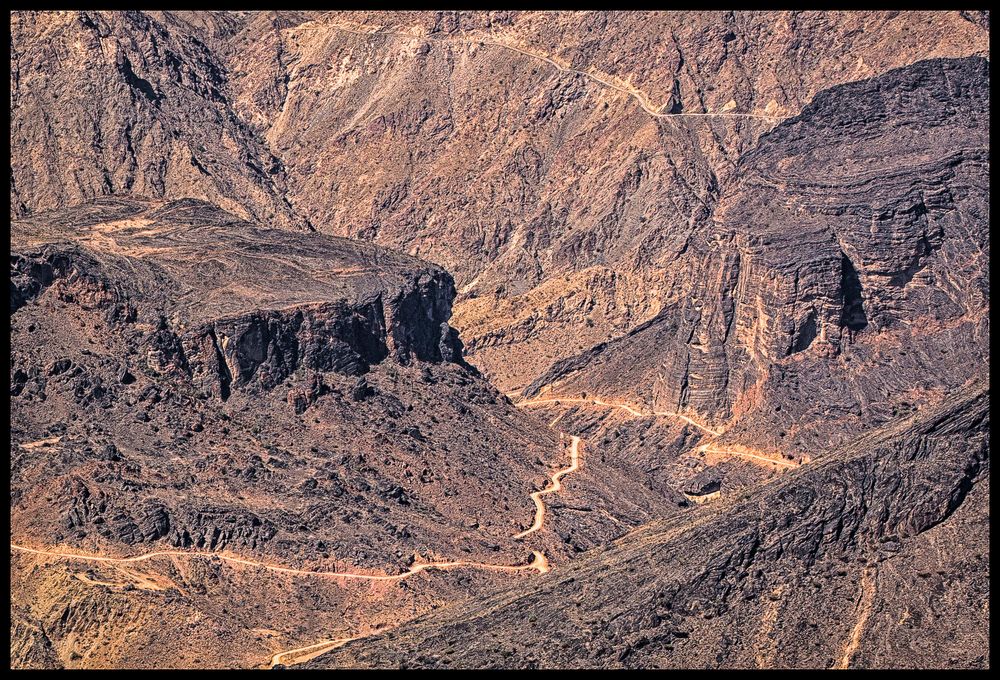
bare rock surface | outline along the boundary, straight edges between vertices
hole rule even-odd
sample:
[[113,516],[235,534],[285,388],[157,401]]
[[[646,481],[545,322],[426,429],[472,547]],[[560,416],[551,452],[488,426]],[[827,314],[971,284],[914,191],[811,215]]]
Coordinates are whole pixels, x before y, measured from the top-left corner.
[[554,362],[630,331],[685,295],[688,273],[676,261],[717,204],[740,155],[782,120],[795,116],[821,91],[925,59],[988,55],[988,18],[961,12],[651,12],[346,12],[279,12],[252,13],[122,12],[17,13],[13,18],[12,65],[12,216],[111,194],[204,199],[244,218],[375,241],[436,262],[454,274],[459,292],[455,326],[462,329],[471,359],[505,391],[523,388]]
[[989,12],[350,12],[26,11],[11,13],[10,335],[11,662],[12,668],[207,667],[797,668],[866,667],[982,668],[989,666]]
[[527,396],[590,393],[612,395],[659,410],[681,412],[725,428],[729,439],[754,441],[756,447],[804,456],[920,404],[931,403],[980,374],[988,359],[988,194],[987,177],[988,61],[974,59],[921,62],[877,78],[824,91],[798,117],[781,124],[740,160],[739,180],[722,197],[710,223],[688,252],[692,275],[689,294],[622,338],[593,347],[554,366],[524,391]]
[[[534,509],[528,494],[563,454],[556,435],[518,410],[464,362],[457,336],[448,325],[454,291],[451,277],[438,267],[366,243],[259,227],[196,200],[169,202],[118,198],[40,215],[12,224],[11,283],[12,534],[21,546],[124,558],[163,549],[219,554],[307,570],[398,575],[416,561],[451,559],[515,566],[530,562],[530,549],[510,538],[530,523]],[[165,663],[218,666],[263,664],[270,654],[267,639],[247,639],[235,620],[250,616],[277,639],[321,636],[336,612],[342,626],[385,625],[491,582],[495,573],[447,575],[414,592],[403,583],[375,592],[319,578],[270,579],[278,604],[263,611],[252,569],[206,583],[195,565],[156,561],[122,573],[99,564],[97,574],[63,569],[36,580],[31,555],[18,555],[15,600],[32,604],[16,632],[16,664],[49,666],[53,647],[63,666],[96,666]],[[206,640],[180,661],[161,642],[135,640],[121,612],[129,611],[166,642],[195,617]],[[156,624],[151,617],[170,591],[177,604]],[[559,539],[545,532],[532,545],[558,547]],[[321,612],[302,629],[302,606]],[[138,600],[122,605],[138,587]]]
[[898,419],[756,493],[718,506],[694,523],[654,521],[538,582],[424,616],[397,630],[351,643],[307,664],[312,667],[692,668],[743,667],[983,667],[987,666],[988,558],[989,395],[987,386],[978,384],[918,416]]

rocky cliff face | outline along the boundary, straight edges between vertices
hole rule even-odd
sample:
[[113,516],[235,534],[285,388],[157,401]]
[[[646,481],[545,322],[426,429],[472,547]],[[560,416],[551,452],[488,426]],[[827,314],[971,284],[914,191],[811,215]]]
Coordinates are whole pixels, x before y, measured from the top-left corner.
[[115,193],[206,199],[233,213],[282,226],[311,225],[323,232],[367,239],[428,258],[454,273],[461,293],[456,317],[475,362],[507,391],[527,385],[555,361],[632,330],[684,295],[686,275],[675,263],[711,213],[741,154],[783,119],[796,115],[821,91],[931,57],[986,55],[988,18],[966,13],[520,13],[176,13],[84,13],[17,14],[12,45],[13,215]]
[[96,197],[114,194],[132,194],[154,198],[187,196],[208,200],[240,216],[300,228],[304,226],[285,197],[286,179],[282,164],[232,109],[225,66],[202,40],[168,20],[140,12],[49,12],[12,14],[11,71],[11,145],[17,150],[12,159],[11,205],[12,217],[74,204]]
[[[19,12],[11,15],[11,539],[67,554],[12,553],[12,667],[259,666],[317,640],[364,637],[312,662],[316,666],[715,667],[986,666],[988,596],[989,136],[989,13],[275,12]],[[551,575],[459,568],[427,571],[399,581],[314,577],[313,570],[397,576],[433,560],[525,565],[536,548],[551,557]],[[580,457],[546,501],[543,527],[523,540],[539,494],[573,450]],[[138,562],[81,562],[79,552],[113,556],[179,550]]]
[[[176,372],[192,379],[197,386],[225,399],[231,389],[252,385],[269,390],[299,370],[360,375],[388,357],[397,362],[446,360],[463,363],[460,344],[447,323],[455,293],[451,277],[444,270],[376,249],[336,241],[294,236],[241,223],[208,205],[189,200],[165,205],[117,200],[101,202],[123,220],[85,224],[71,223],[73,212],[46,215],[14,226],[15,239],[32,249],[11,256],[11,308],[12,314],[52,286],[60,299],[104,311],[109,320],[151,327],[142,340],[148,367],[158,373]],[[324,263],[314,276],[302,268],[302,261]],[[263,310],[257,293],[267,297]]]
[[[196,200],[169,202],[118,198],[34,216],[12,224],[11,281],[11,523],[19,544],[111,555],[158,549],[211,551],[317,570],[398,573],[418,559],[443,556],[516,565],[531,552],[509,538],[529,524],[534,509],[528,494],[560,450],[555,435],[515,408],[465,363],[456,333],[448,324],[454,292],[451,276],[438,267],[379,247],[332,237],[262,228]],[[38,564],[29,557],[16,568],[16,666],[118,666],[136,662],[255,666],[266,662],[271,644],[262,636],[243,638],[233,620],[256,616],[262,602],[254,573],[212,573],[139,565],[138,571],[47,571],[43,580],[32,577]],[[322,635],[332,626],[384,625],[489,585],[495,574],[447,579],[412,592],[400,583],[374,594],[364,588],[342,588],[329,580],[275,583],[269,619],[255,624],[283,640]],[[126,620],[139,621],[176,640],[194,619],[203,639],[184,661],[156,640],[139,639]],[[327,601],[342,623],[319,617],[303,630],[298,599]],[[149,617],[158,610],[168,612],[155,624]]]
[[[856,429],[883,422],[893,409],[933,400],[976,376],[986,357],[987,317],[988,189],[986,182],[989,64],[983,59],[923,62],[869,80],[824,91],[797,117],[779,125],[738,161],[738,180],[721,196],[710,225],[685,257],[692,262],[691,294],[619,340],[595,347],[554,367],[525,391],[528,396],[555,384],[555,393],[622,394],[661,410],[686,411],[778,450],[808,452],[816,446],[816,427],[838,440],[847,421]],[[809,431],[790,432],[810,421]]]

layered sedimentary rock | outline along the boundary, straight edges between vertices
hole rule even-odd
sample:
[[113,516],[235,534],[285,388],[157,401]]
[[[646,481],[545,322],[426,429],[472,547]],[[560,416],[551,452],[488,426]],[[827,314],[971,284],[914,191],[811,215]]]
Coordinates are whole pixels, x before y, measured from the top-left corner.
[[884,420],[896,412],[941,399],[944,394],[981,374],[988,359],[988,61],[974,59],[925,61],[876,78],[823,91],[801,114],[770,132],[738,162],[738,178],[723,195],[704,233],[690,247],[691,293],[621,339],[599,345],[556,365],[524,392],[528,397],[552,387],[551,395],[585,392],[622,395],[660,410],[683,412],[730,429],[730,438],[750,439],[767,448],[804,454]]
[[505,390],[520,389],[558,360],[633,329],[683,295],[685,275],[674,263],[719,199],[738,157],[781,120],[797,114],[818,93],[834,85],[871,77],[921,59],[986,54],[988,18],[974,13],[619,13],[421,12],[409,13],[94,13],[16,14],[12,47],[12,143],[15,147],[11,197],[15,216],[112,193],[202,198],[244,217],[377,241],[438,262],[455,275],[460,293],[456,317],[474,362]]
[[177,24],[140,12],[21,12],[12,14],[11,71],[11,144],[12,148],[11,215],[15,216],[70,205],[103,195],[132,194],[153,198],[186,196],[207,199],[243,217],[259,219],[294,228],[306,228],[287,199],[284,164],[233,110],[226,69],[212,49],[191,32],[179,30]]
[[317,668],[362,667],[648,668],[653,667],[985,667],[988,663],[989,389],[980,382],[919,415],[897,419],[878,431],[832,451],[759,493],[718,505],[697,522],[653,522],[531,584],[425,616],[401,628],[347,645],[307,664]]
[[12,667],[245,667],[282,665],[345,666],[649,667],[988,666],[989,328],[989,13],[978,12],[738,13],[284,12],[72,12],[12,14],[11,361]]
[[[529,493],[552,465],[561,463],[557,436],[513,406],[464,362],[458,337],[448,324],[454,292],[451,276],[438,267],[369,244],[264,228],[200,202],[105,199],[89,205],[39,215],[12,224],[11,283],[11,541],[27,548],[116,557],[165,550],[220,553],[310,571],[398,574],[418,560],[463,559],[499,565],[528,564],[529,544],[511,541],[534,517]],[[280,647],[342,629],[352,632],[390,623],[485,585],[498,576],[488,571],[432,578],[416,591],[396,581],[381,589],[307,577],[290,579],[217,563],[207,572],[198,564],[165,558],[122,567],[68,563],[17,553],[12,556],[17,644],[11,662],[18,666],[261,665]],[[192,619],[200,638],[179,658],[166,645]],[[247,617],[270,633],[254,637],[233,621]],[[274,606],[261,610],[260,587],[273,590]],[[316,617],[303,628],[302,607],[317,609]],[[556,545],[545,531],[529,547]]]

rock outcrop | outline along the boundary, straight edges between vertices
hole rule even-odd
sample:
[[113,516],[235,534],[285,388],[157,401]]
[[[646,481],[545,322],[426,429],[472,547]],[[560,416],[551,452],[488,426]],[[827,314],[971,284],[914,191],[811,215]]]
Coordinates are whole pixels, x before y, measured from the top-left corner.
[[11,17],[11,667],[397,667],[988,667],[989,333],[989,12],[98,12],[14,12]]
[[[506,400],[464,361],[457,333],[448,324],[455,292],[451,276],[437,266],[372,245],[329,236],[264,228],[201,202],[115,198],[37,215],[11,224],[11,524],[16,543],[113,556],[167,550],[228,554],[321,571],[399,574],[418,553],[518,565],[525,548],[510,539],[533,518],[530,489],[559,451],[556,435]],[[198,559],[176,572],[169,561],[137,564],[135,570],[45,571],[45,579],[35,579],[32,557],[21,555],[12,592],[19,603],[35,603],[15,635],[18,666],[53,666],[50,651],[67,667],[178,663],[157,640],[131,644],[135,620],[147,621],[164,639],[179,636],[193,620],[214,648],[197,643],[184,665],[256,665],[269,653],[265,638],[244,639],[236,656],[224,652],[234,633],[232,617],[218,608],[252,617],[262,602],[254,572],[204,573]],[[267,628],[283,636],[320,635],[330,623],[321,617],[302,629],[297,597],[338,603],[328,609],[360,629],[459,598],[499,577],[488,572],[475,583],[465,575],[410,592],[402,583],[381,594],[342,588],[329,579],[293,581],[275,590]],[[155,625],[149,618],[155,610],[166,612]]]
[[454,273],[460,293],[454,325],[462,330],[473,361],[506,391],[522,388],[560,359],[631,331],[683,296],[686,273],[676,264],[734,176],[735,160],[782,120],[797,115],[819,93],[833,86],[863,80],[929,57],[954,58],[988,54],[988,17],[965,13],[852,12],[554,13],[512,12],[276,13],[97,12],[17,13],[12,18],[12,217],[112,194],[204,199],[246,219],[370,240],[432,260]]
[[986,385],[977,384],[921,415],[902,418],[837,450],[759,493],[706,513],[698,523],[656,521],[534,583],[424,616],[399,629],[350,643],[307,664],[314,668],[358,667],[439,668],[663,668],[778,667],[823,668],[857,666],[942,668],[987,666],[988,577],[989,395]]
[[[796,117],[779,125],[738,161],[738,180],[721,196],[710,226],[689,248],[690,294],[620,339],[601,344],[557,364],[524,391],[530,397],[546,386],[557,385],[551,396],[584,392],[615,395],[662,410],[688,413],[704,421],[727,425],[732,435],[768,448],[800,453],[812,451],[824,435],[843,442],[848,422],[855,431],[886,421],[896,410],[935,400],[978,375],[988,356],[988,155],[989,63],[984,59],[928,61],[821,93]],[[784,439],[775,435],[792,430],[798,433]]]
[[[70,223],[66,214],[49,214],[15,225],[14,240],[34,247],[12,256],[11,313],[52,285],[61,300],[104,311],[109,321],[122,321],[138,328],[151,327],[140,342],[149,369],[159,373],[174,371],[189,376],[198,387],[226,399],[231,389],[253,385],[270,390],[300,369],[357,376],[388,357],[397,362],[447,360],[463,364],[457,337],[447,324],[455,291],[450,275],[438,268],[359,244],[261,229],[238,221],[208,205],[189,200],[163,205],[137,203],[134,210],[122,211],[122,200],[105,201],[117,216],[126,211],[128,219],[83,225]],[[302,269],[305,263],[318,265],[311,271]]]

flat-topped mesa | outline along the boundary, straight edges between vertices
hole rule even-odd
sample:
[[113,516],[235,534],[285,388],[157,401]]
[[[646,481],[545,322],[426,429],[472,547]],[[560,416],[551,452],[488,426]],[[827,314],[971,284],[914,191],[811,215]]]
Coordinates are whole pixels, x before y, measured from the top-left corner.
[[438,266],[370,244],[322,235],[273,230],[247,223],[209,204],[189,199],[169,203],[109,198],[79,207],[48,213],[12,223],[11,312],[51,288],[60,299],[107,311],[108,319],[141,334],[148,367],[157,373],[178,372],[188,375],[198,388],[225,400],[234,388],[271,389],[301,368],[313,371],[358,375],[386,359],[403,364],[413,361],[464,363],[458,333],[448,325],[455,292],[452,276]]

